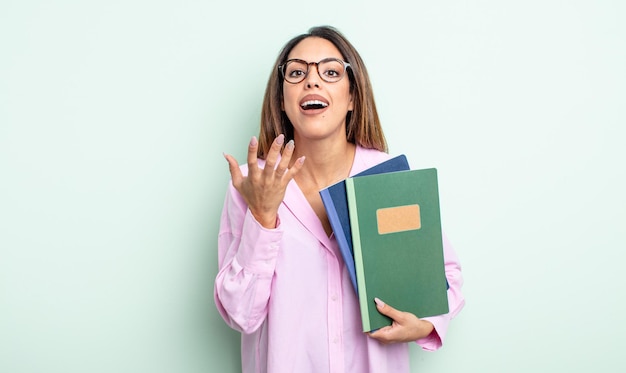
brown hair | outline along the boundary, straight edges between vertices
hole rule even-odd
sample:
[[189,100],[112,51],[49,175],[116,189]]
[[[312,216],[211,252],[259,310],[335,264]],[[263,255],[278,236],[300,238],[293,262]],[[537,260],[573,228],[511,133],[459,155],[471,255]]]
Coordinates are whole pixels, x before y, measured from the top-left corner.
[[281,133],[285,134],[286,139],[293,139],[293,127],[281,106],[283,99],[283,79],[279,71],[279,65],[285,62],[292,49],[301,41],[310,37],[318,37],[330,41],[340,52],[345,60],[351,65],[348,69],[348,77],[350,81],[350,92],[353,98],[353,110],[346,115],[346,133],[348,141],[366,148],[371,148],[387,152],[387,145],[377,112],[370,80],[364,63],[359,54],[349,41],[335,28],[328,26],[320,26],[309,29],[308,33],[298,35],[285,44],[277,59],[267,84],[261,114],[261,121],[259,139],[258,158],[264,159],[267,154],[274,139]]

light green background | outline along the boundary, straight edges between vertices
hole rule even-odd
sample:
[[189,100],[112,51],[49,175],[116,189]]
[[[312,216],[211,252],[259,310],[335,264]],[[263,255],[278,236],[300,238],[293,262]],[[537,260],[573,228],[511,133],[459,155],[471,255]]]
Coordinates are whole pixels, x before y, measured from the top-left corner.
[[0,372],[7,373],[139,373],[238,372],[239,366],[238,334],[227,328],[217,313],[212,299],[218,219],[229,174],[221,152],[231,153],[243,162],[248,138],[256,133],[262,95],[273,60],[286,40],[318,23],[336,25],[362,53],[370,71],[392,154],[406,153],[414,168],[439,168],[443,223],[464,265],[466,308],[452,324],[445,347],[431,354],[412,347],[413,372],[612,372],[623,369],[625,324],[626,178],[626,7],[624,1],[497,1],[219,1],[162,0],[88,1],[0,0]]

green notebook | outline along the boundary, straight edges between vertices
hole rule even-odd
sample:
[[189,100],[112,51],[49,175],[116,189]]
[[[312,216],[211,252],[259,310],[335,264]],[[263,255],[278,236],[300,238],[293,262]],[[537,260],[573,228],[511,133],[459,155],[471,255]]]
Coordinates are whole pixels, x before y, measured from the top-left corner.
[[401,171],[345,179],[351,227],[363,331],[370,331],[391,324],[391,320],[377,311],[374,298],[379,298],[396,309],[413,313],[419,318],[448,313],[447,288],[444,264],[437,173],[435,168],[430,169]]

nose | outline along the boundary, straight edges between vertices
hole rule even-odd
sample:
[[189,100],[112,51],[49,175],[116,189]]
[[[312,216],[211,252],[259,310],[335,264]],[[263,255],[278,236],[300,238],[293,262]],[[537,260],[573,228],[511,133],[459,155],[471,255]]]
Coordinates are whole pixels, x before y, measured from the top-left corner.
[[[305,84],[307,88],[318,87],[319,89],[320,85],[320,77],[317,63],[309,63],[309,66],[308,71],[305,77]],[[315,69],[315,71],[312,70]]]

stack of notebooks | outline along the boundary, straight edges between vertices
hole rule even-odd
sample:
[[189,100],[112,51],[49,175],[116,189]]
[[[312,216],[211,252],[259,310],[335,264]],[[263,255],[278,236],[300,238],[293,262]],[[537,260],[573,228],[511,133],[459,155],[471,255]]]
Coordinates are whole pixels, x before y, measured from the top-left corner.
[[420,318],[448,313],[447,288],[444,264],[437,173],[436,168],[411,170],[405,155],[399,155],[345,180],[319,191],[354,288],[359,298],[363,331],[370,331],[391,324],[391,320],[377,311],[374,301],[375,296],[399,310],[413,313]]

